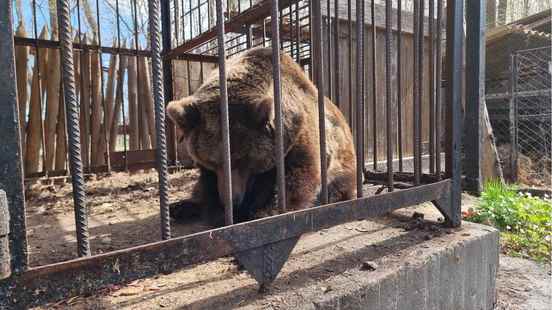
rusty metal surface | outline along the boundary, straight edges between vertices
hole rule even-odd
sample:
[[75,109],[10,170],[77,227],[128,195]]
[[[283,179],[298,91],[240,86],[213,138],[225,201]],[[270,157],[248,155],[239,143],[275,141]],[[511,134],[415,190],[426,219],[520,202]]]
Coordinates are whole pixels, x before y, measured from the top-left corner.
[[188,265],[213,260],[217,258],[253,249],[297,237],[305,233],[316,231],[356,220],[378,217],[397,209],[415,205],[429,201],[438,201],[450,194],[451,188],[451,181],[447,179],[436,183],[360,199],[332,204],[288,213],[162,241],[108,253],[30,269],[19,276],[0,283],[0,293],[7,293],[5,302],[21,307],[74,295],[90,293],[110,283],[122,283],[157,274],[169,272]]
[[15,71],[13,38],[12,1],[0,1],[0,94],[2,99],[0,103],[0,131],[2,136],[0,146],[0,189],[5,191],[9,205],[11,217],[10,224],[10,245],[12,253],[12,268],[14,272],[23,271],[27,266],[27,249],[26,226],[24,192],[20,137],[16,83]]

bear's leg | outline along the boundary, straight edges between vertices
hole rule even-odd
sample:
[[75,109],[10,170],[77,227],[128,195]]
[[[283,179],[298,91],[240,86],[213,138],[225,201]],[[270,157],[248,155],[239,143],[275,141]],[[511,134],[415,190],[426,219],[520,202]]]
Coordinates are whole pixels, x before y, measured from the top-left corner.
[[356,198],[356,184],[355,175],[351,173],[347,174],[338,174],[328,185],[329,203],[333,203],[337,202],[350,200]]
[[215,173],[212,172],[205,169],[200,169],[200,174],[199,179],[194,186],[192,197],[170,205],[170,217],[178,221],[180,221],[201,218],[208,221],[217,226],[220,226],[220,220],[221,206],[218,199],[217,181]]
[[288,210],[298,210],[308,208],[315,205],[320,187],[320,172],[319,159],[312,150],[314,149],[307,146],[296,146],[294,149],[290,150],[286,156],[286,197]]

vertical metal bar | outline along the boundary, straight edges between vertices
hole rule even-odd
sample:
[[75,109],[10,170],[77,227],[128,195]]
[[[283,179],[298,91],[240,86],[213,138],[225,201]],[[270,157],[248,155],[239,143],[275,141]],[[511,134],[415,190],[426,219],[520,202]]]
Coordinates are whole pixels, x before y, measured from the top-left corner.
[[174,6],[174,24],[175,42],[178,46],[180,44],[179,39],[179,19],[178,17],[180,12],[179,1],[177,0],[173,0]]
[[10,232],[9,236],[11,256],[11,269],[15,274],[24,271],[28,266],[24,185],[23,164],[18,116],[17,87],[15,77],[15,66],[13,21],[12,12],[13,1],[0,1],[0,62],[2,77],[0,84],[0,93],[3,99],[0,104],[0,129],[2,133],[2,150],[0,154],[0,188],[5,191],[8,200]]
[[339,107],[341,107],[341,96],[340,89],[341,91],[340,82],[341,81],[340,74],[340,45],[339,38],[340,40],[339,31],[340,18],[339,15],[339,0],[335,0],[334,15],[334,27],[335,31],[334,38],[334,61],[335,69],[334,67],[335,77],[335,92],[334,103]]
[[[198,35],[202,33],[202,24],[201,7],[201,0],[198,0],[198,21],[199,31]],[[241,13],[241,8],[240,11]]]
[[323,33],[322,16],[322,8],[319,1],[314,1],[312,4],[314,45],[314,53],[313,57],[316,65],[315,75],[317,80],[318,94],[319,120],[320,145],[321,183],[320,202],[322,205],[327,204],[328,200],[327,178],[326,151],[325,115],[325,108],[324,83],[323,70],[324,66],[322,37]]
[[278,206],[282,212],[286,212],[286,192],[284,158],[284,144],[282,112],[281,97],[281,83],[280,60],[280,52],[278,47],[280,46],[279,30],[279,4],[278,0],[272,0],[271,22],[272,32],[272,53],[274,88],[275,127],[276,141],[276,156],[277,173],[278,195]]
[[[107,172],[110,173],[111,171],[110,155],[109,134],[107,121],[108,113],[107,108],[107,104],[105,100],[104,87],[105,84],[103,70],[103,61],[101,32],[100,13],[99,0],[96,0],[96,18],[97,28],[98,46],[98,50],[100,70],[100,79],[101,95],[102,107],[104,111],[104,115],[103,119],[104,123],[103,130],[103,136],[106,147],[105,153],[106,159]],[[104,154],[100,154],[101,157]]]
[[482,114],[485,103],[485,54],[486,4],[486,0],[481,1],[466,1],[466,8],[467,27],[466,54],[466,102],[470,102],[465,107],[465,137],[466,141],[464,143],[466,184],[467,189],[479,195],[482,190],[481,160],[482,152]]
[[434,14],[435,0],[429,0],[429,40],[430,44],[429,49],[429,117],[429,171],[431,175],[435,173],[435,103],[435,60],[434,47],[435,43],[434,32]]
[[451,188],[451,222],[457,225],[461,223],[461,156],[460,152],[462,135],[461,115],[462,89],[462,51],[463,19],[463,0],[447,0],[447,71],[447,101],[447,135],[451,136],[449,149],[451,153],[449,166],[451,167],[450,174],[452,183]]
[[298,1],[295,6],[295,19],[296,27],[295,25],[296,35],[296,61],[299,65],[300,64],[301,58],[301,29],[300,10],[299,1]]
[[424,98],[423,94],[425,82],[424,77],[424,42],[425,38],[424,27],[424,0],[420,0],[419,6],[419,10],[418,27],[420,28],[418,34],[418,50],[419,54],[417,59],[419,63],[417,67],[418,69],[418,77],[419,81],[418,86],[418,97],[417,111],[416,111],[418,120],[417,123],[418,126],[416,130],[417,132],[417,150],[418,156],[415,158],[417,171],[415,171],[415,175],[417,175],[416,184],[420,184],[420,179],[422,172],[422,119],[422,107],[424,103]]
[[[42,73],[40,69],[40,53],[39,40],[35,44],[35,49],[36,53],[35,58],[36,60],[38,92],[38,100],[40,104],[40,110],[42,111],[43,90],[42,85]],[[48,175],[48,171],[44,171],[44,164],[46,160],[45,158],[46,154],[44,127],[44,124],[41,120],[40,124],[41,140],[41,146],[43,151],[42,154],[43,172],[45,172],[46,178]],[[37,17],[36,0],[32,0],[33,19],[34,35],[35,39],[38,39],[38,30]]]
[[517,82],[518,60],[518,56],[515,52],[511,57],[510,76],[510,90],[509,113],[509,128],[511,141],[510,142],[511,147],[510,151],[511,175],[512,182],[518,182],[518,161],[517,128]]
[[[375,11],[376,4],[375,0],[372,0],[371,5],[371,25],[372,61],[372,127],[372,133],[373,145],[372,149],[373,153],[373,169],[378,171],[378,162],[377,131],[377,105],[378,101],[377,86],[377,75],[376,71],[377,65],[377,34],[375,14],[376,14],[376,9]],[[364,113],[363,109],[361,113]]]
[[326,18],[327,24],[326,23],[327,29],[327,58],[328,82],[328,86],[327,97],[331,100],[333,99],[332,88],[333,90],[332,69],[332,44],[331,11],[331,0],[327,0],[327,14]]
[[413,64],[414,68],[413,75],[413,115],[412,113],[413,121],[413,165],[415,181],[414,181],[415,185],[420,185],[420,179],[418,163],[419,165],[418,159],[420,156],[420,150],[418,147],[420,138],[419,127],[419,119],[418,114],[420,102],[419,101],[419,85],[421,82],[418,66],[419,66],[419,45],[418,43],[420,35],[419,30],[419,1],[415,1],[413,14],[414,36],[413,47],[414,45],[414,60]]
[[349,75],[348,80],[348,85],[349,107],[349,124],[352,130],[355,128],[354,123],[354,119],[353,114],[354,116],[353,85],[353,33],[352,10],[352,0],[347,0],[348,32],[348,71]]
[[75,214],[78,251],[78,256],[89,256],[91,253],[90,248],[88,226],[88,216],[86,207],[84,182],[82,161],[81,157],[80,132],[75,84],[73,56],[73,47],[71,33],[70,7],[69,0],[58,0],[57,9],[58,12],[61,56],[63,88],[64,92],[64,100],[66,107],[66,117],[68,125],[69,156]]
[[224,161],[224,174],[226,187],[224,188],[225,192],[225,221],[226,225],[232,225],[233,223],[232,185],[231,174],[231,168],[229,126],[228,101],[226,74],[226,61],[225,38],[224,15],[223,0],[216,0],[216,12],[218,52],[219,68],[219,81],[221,104],[221,123],[223,139]]
[[387,185],[389,191],[393,191],[393,145],[392,122],[391,116],[393,97],[392,99],[391,82],[392,71],[391,64],[391,58],[392,52],[391,48],[392,44],[392,1],[386,1],[385,6],[385,22],[386,26],[385,39],[385,43],[386,47],[385,52],[385,62],[386,68],[385,72],[386,88],[386,135],[387,167]]
[[[168,0],[161,3],[161,14],[162,48],[165,53],[171,50],[172,45],[171,38],[170,4]],[[166,57],[163,61],[162,71],[164,96],[165,104],[173,99],[173,74],[172,61]],[[167,152],[171,155],[167,157],[174,159],[174,163],[178,161],[178,151],[176,135],[176,128],[170,120],[165,125],[168,132],[168,137],[165,138],[168,140]],[[185,28],[182,28],[183,36]],[[181,19],[184,21],[184,14]],[[181,9],[184,9],[183,4]]]
[[402,130],[402,75],[402,11],[402,0],[398,0],[397,5],[397,119],[397,138],[398,150],[399,168],[398,166],[400,172],[403,172],[403,165]]
[[[164,81],[163,77],[161,51],[162,50],[161,23],[161,9],[159,0],[149,0],[149,26],[151,51],[153,98],[154,98],[157,141],[156,156],[159,184],[160,213],[161,237],[164,241],[171,237],[171,231],[169,215],[168,180],[166,133],[165,102],[163,85]],[[170,20],[170,12],[162,12],[166,14],[163,21]],[[169,1],[165,1],[169,7],[170,5]],[[169,43],[170,45],[170,38],[168,38]],[[170,27],[168,33],[170,35]],[[167,38],[162,39],[167,41]]]
[[436,42],[436,79],[437,83],[436,87],[435,102],[436,105],[435,110],[435,141],[436,139],[435,148],[435,152],[436,170],[438,179],[441,179],[441,124],[442,120],[441,103],[442,77],[442,54],[441,50],[442,42],[442,26],[443,0],[437,0],[437,30],[436,28],[437,35]]
[[356,20],[357,66],[356,74],[357,84],[357,95],[356,99],[357,109],[356,113],[357,127],[357,148],[356,152],[357,160],[357,175],[356,179],[357,187],[357,198],[363,198],[363,187],[364,157],[364,76],[364,29],[365,25],[364,20],[364,1],[360,0],[356,0]]

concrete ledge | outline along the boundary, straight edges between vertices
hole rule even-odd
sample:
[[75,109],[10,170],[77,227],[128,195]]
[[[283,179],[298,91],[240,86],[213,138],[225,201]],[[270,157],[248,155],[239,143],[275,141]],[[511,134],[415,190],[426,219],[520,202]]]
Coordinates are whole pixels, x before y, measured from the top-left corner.
[[[303,236],[277,279],[267,292],[259,294],[257,284],[245,271],[239,270],[230,257],[213,262],[194,266],[171,274],[138,281],[121,288],[117,287],[100,292],[96,296],[72,298],[65,305],[75,309],[105,308],[124,309],[154,309],[158,308],[177,309],[331,309],[492,309],[496,301],[495,284],[499,253],[498,232],[490,227],[465,222],[460,229],[445,229],[436,222],[438,215],[433,207],[426,206],[397,212],[393,216],[372,221],[357,221]],[[425,213],[426,222],[412,218],[413,211]]]

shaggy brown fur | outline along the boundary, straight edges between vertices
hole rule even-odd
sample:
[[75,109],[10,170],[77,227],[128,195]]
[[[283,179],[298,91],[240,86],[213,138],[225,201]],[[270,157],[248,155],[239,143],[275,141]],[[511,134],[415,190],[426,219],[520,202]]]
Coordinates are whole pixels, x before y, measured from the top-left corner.
[[[228,60],[227,69],[232,177],[235,222],[253,219],[261,214],[265,215],[274,197],[275,183],[275,134],[272,68],[272,49],[254,48]],[[286,188],[287,205],[289,210],[305,209],[316,204],[321,182],[320,169],[317,90],[298,65],[288,55],[281,55],[282,104],[284,133]],[[206,205],[210,211],[221,207],[223,183],[223,157],[220,115],[220,95],[218,71],[216,69],[194,95],[170,103],[167,108],[168,115],[178,124],[182,142],[193,159],[201,169],[201,176],[192,198],[173,207],[171,211],[172,218],[181,218],[194,214],[193,206]],[[356,193],[356,160],[351,131],[339,109],[326,98],[325,105],[327,146],[329,199],[333,202],[353,199]]]

